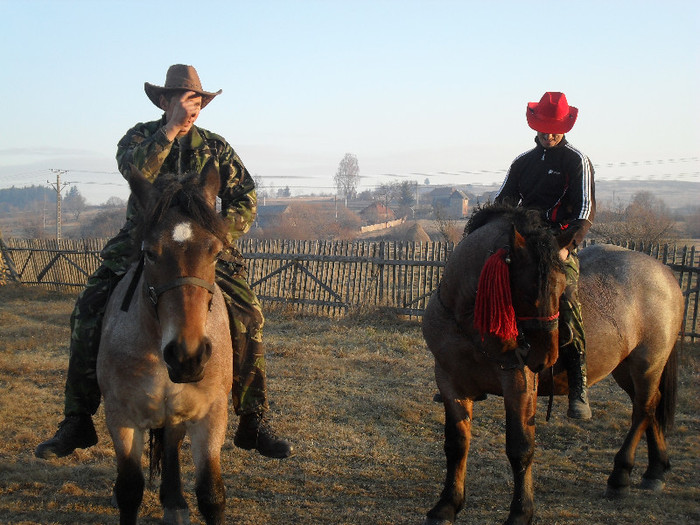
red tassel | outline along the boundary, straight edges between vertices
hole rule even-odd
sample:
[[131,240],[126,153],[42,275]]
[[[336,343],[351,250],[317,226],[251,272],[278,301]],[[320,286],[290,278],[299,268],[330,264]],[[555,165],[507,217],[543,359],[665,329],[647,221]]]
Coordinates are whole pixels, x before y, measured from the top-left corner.
[[518,336],[518,331],[512,302],[508,264],[504,261],[507,254],[506,249],[500,249],[487,260],[483,268],[479,279],[474,314],[474,326],[481,333],[482,337],[487,333],[491,333],[504,340],[514,339]]

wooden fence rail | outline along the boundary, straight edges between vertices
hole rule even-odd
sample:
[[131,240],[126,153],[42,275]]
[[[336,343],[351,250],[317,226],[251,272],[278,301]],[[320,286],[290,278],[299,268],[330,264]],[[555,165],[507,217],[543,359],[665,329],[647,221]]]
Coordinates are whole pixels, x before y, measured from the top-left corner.
[[[397,313],[410,316],[421,316],[433,291],[439,282],[447,259],[455,245],[447,242],[403,242],[393,241],[371,242],[267,240],[248,239],[237,244],[248,264],[251,285],[265,306],[280,305],[297,311],[326,316],[341,316],[350,311],[366,308],[388,308]],[[44,286],[59,290],[82,288],[88,277],[100,264],[99,252],[107,239],[60,240],[8,239],[5,243],[0,240],[1,259],[7,278],[26,284]],[[625,246],[645,252],[673,269],[685,296],[685,317],[682,333],[693,341],[700,336],[698,324],[698,310],[700,258],[694,247],[667,245]]]

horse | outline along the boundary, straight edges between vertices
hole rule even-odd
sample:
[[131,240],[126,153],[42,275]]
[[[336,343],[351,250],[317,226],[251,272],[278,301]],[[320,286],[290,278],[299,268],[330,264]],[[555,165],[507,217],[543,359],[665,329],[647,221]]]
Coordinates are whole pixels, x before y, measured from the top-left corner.
[[210,163],[200,175],[191,174],[180,180],[173,176],[160,176],[153,185],[133,167],[128,179],[132,194],[143,213],[135,237],[141,244],[140,256],[115,288],[109,300],[104,319],[97,363],[97,378],[103,396],[106,423],[113,442],[117,465],[117,476],[113,494],[119,508],[121,525],[136,523],[145,483],[141,463],[146,431],[158,429],[150,435],[156,439],[150,466],[161,467],[160,501],[164,510],[163,521],[170,524],[189,523],[189,510],[182,491],[179,452],[185,435],[189,433],[196,478],[195,490],[199,509],[207,524],[224,524],[225,490],[221,475],[220,454],[226,432],[228,396],[232,385],[232,346],[227,309],[221,292],[214,281],[217,257],[226,245],[226,224],[214,208],[220,183],[218,170]]
[[[447,467],[445,483],[438,502],[429,511],[423,525],[450,525],[464,505],[466,473],[474,402],[485,398],[488,393],[504,397],[506,424],[506,453],[513,471],[514,489],[506,525],[533,523],[534,505],[532,470],[537,395],[565,395],[568,391],[566,371],[558,359],[559,340],[558,302],[565,285],[556,237],[544,226],[537,211],[491,203],[476,211],[466,226],[465,235],[448,259],[442,280],[427,305],[422,324],[422,333],[435,362],[435,377],[445,412],[444,445]],[[642,488],[659,491],[664,488],[664,475],[670,467],[664,433],[672,425],[676,399],[677,357],[675,346],[682,321],[683,293],[669,268],[646,255],[610,245],[592,245],[580,251],[579,295],[586,332],[587,374],[589,386],[611,374],[633,402],[631,427],[614,461],[614,467],[607,481],[606,498],[620,498],[628,493],[636,448],[645,433],[648,447],[648,467],[643,476]]]

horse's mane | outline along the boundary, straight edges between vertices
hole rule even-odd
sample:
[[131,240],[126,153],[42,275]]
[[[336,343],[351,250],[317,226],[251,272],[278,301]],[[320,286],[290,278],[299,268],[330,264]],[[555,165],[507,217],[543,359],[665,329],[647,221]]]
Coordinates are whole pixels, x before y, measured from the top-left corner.
[[541,288],[540,293],[546,295],[548,283],[547,275],[553,271],[563,272],[564,267],[559,255],[559,249],[553,231],[543,220],[538,210],[515,206],[503,203],[488,203],[478,207],[467,222],[464,234],[468,235],[490,222],[503,218],[514,226],[517,231],[525,240],[528,250],[537,262]]
[[469,219],[465,228],[465,235],[471,233],[487,223],[499,217],[504,217],[510,220],[522,234],[531,233],[538,230],[547,229],[541,218],[540,214],[537,210],[520,207],[504,203],[486,203],[477,207]]
[[227,242],[228,225],[225,219],[209,204],[204,195],[200,180],[200,175],[196,173],[191,173],[181,178],[173,174],[164,174],[159,176],[152,185],[158,191],[159,197],[141,214],[136,227],[136,239],[142,240],[148,231],[161,222],[171,208],[177,207],[179,211],[226,244]]

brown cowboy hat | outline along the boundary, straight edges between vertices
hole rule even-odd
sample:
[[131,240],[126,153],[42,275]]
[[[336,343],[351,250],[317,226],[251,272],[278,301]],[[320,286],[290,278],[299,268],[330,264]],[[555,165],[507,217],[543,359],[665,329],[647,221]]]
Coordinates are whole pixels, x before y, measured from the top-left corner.
[[166,76],[165,83],[163,87],[158,86],[145,82],[144,87],[146,93],[148,97],[156,106],[160,108],[160,96],[168,92],[177,90],[192,91],[202,96],[202,109],[216,96],[223,92],[221,89],[216,92],[208,92],[203,90],[196,70],[193,66],[180,64],[169,66]]
[[563,134],[571,130],[576,120],[578,113],[578,108],[568,105],[565,94],[558,92],[546,92],[542,97],[539,102],[532,102],[528,103],[526,113],[528,125],[536,131],[549,134]]

